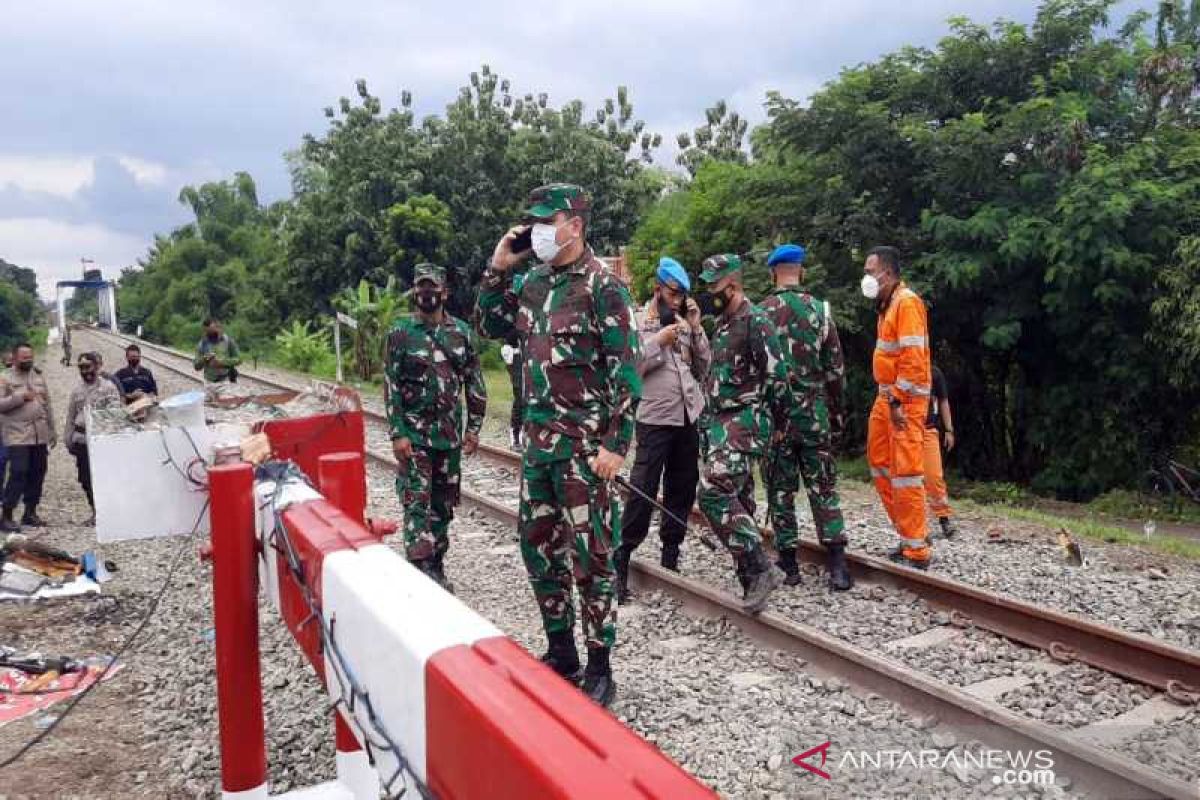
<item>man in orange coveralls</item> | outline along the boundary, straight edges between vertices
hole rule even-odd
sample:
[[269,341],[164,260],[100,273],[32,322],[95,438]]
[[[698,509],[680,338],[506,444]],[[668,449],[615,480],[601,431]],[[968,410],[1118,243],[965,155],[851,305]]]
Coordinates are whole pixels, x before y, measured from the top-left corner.
[[868,421],[868,460],[875,487],[901,541],[899,548],[890,555],[893,561],[918,569],[927,569],[932,555],[927,537],[923,472],[923,438],[932,382],[926,307],[920,297],[902,282],[899,252],[895,248],[883,246],[872,249],[866,259],[861,289],[865,297],[875,301],[878,313],[877,338],[871,367],[879,390]]

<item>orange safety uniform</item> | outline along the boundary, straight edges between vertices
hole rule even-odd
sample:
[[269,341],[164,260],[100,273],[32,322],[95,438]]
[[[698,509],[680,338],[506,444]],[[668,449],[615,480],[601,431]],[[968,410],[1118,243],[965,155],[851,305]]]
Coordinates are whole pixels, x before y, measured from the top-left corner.
[[924,446],[924,487],[930,511],[939,519],[952,517],[952,510],[948,501],[948,491],[944,476],[941,452],[940,429],[926,427],[923,434]]
[[[924,433],[932,380],[926,307],[921,299],[901,281],[877,321],[877,338],[872,365],[879,392],[871,412],[868,429],[868,462],[877,491],[900,538],[903,556],[915,561],[924,561],[930,558],[925,514],[924,463]],[[907,423],[903,430],[896,429],[891,419],[888,396],[899,400]]]

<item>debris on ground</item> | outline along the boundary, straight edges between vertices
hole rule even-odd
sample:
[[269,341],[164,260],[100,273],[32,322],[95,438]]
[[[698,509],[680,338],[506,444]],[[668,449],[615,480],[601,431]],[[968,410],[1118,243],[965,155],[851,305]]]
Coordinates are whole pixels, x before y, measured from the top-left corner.
[[112,663],[110,656],[96,656],[83,659],[44,656],[39,653],[21,653],[10,647],[0,646],[0,726],[42,711],[83,691],[103,675],[106,681],[118,672],[124,665]]

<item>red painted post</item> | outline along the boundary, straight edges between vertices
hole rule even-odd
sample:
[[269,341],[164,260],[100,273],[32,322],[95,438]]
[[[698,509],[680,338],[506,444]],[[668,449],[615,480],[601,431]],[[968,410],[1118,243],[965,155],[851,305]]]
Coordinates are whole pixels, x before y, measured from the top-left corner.
[[317,481],[320,492],[327,500],[352,519],[361,525],[365,524],[366,491],[364,462],[361,454],[352,452],[338,452],[319,456]]
[[253,469],[248,463],[212,466],[208,472],[211,508],[210,513],[213,548],[214,619],[217,672],[217,694],[223,795],[252,792],[252,796],[267,797],[267,771],[261,684],[258,624],[258,577],[254,518]]

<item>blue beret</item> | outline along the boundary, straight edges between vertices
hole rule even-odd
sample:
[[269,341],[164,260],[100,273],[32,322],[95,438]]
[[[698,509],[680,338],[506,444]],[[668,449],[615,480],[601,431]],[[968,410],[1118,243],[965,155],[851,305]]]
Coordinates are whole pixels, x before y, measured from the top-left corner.
[[803,246],[794,244],[784,244],[775,248],[769,256],[767,261],[767,265],[772,268],[778,264],[795,263],[802,264],[806,256],[806,251]]
[[674,282],[680,286],[684,291],[690,291],[690,279],[685,269],[674,259],[667,257],[661,257],[656,275],[658,281],[662,283]]

